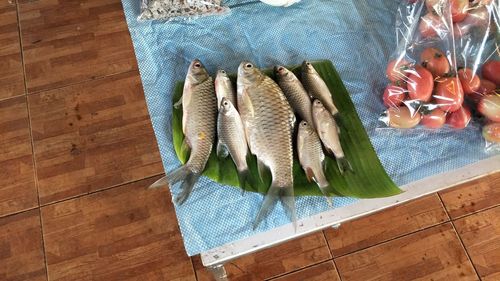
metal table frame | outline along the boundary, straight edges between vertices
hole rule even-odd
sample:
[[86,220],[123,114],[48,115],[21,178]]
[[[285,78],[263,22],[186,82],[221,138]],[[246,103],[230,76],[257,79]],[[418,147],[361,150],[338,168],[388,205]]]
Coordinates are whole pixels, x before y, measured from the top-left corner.
[[226,272],[224,268],[224,264],[233,259],[312,233],[330,227],[337,227],[343,222],[351,220],[424,196],[473,179],[500,171],[500,155],[496,155],[484,160],[463,167],[458,169],[419,180],[401,187],[405,192],[395,196],[377,199],[364,199],[347,206],[326,211],[307,218],[299,220],[297,224],[297,230],[295,231],[291,223],[221,246],[202,253],[201,254],[202,264],[212,272],[216,280],[228,280]]

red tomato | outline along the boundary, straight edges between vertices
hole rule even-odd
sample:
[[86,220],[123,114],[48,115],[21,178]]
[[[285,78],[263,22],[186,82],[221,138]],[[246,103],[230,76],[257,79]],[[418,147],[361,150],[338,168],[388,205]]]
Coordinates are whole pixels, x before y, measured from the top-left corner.
[[484,79],[480,79],[480,85],[477,91],[467,95],[468,98],[475,103],[479,103],[482,98],[488,94],[492,94],[494,90],[495,92],[496,87],[494,83],[488,80]]
[[394,128],[405,128],[403,129],[411,128],[417,126],[421,119],[421,114],[418,112],[412,112],[408,107],[404,106],[398,107],[392,107],[387,110],[386,113],[388,121],[387,124]]
[[390,107],[396,107],[400,105],[401,105],[405,98],[406,89],[403,88],[399,86],[389,84],[386,88],[383,95],[383,101],[385,106],[389,108]]
[[469,123],[471,119],[471,113],[469,109],[465,106],[461,106],[457,111],[450,113],[447,119],[446,123],[450,125],[452,127],[456,129],[464,129]]
[[439,17],[431,13],[428,13],[421,18],[418,28],[423,38],[429,38],[438,36],[439,33],[442,33],[443,29],[444,26]]
[[450,0],[452,19],[453,22],[460,22],[464,20],[467,16],[467,12],[469,7],[469,1],[467,0]]
[[486,140],[489,142],[500,143],[500,123],[491,123],[489,124],[488,124],[483,127],[482,134],[485,140]]
[[490,18],[490,14],[487,8],[483,6],[482,6],[475,8],[468,11],[468,15],[464,21],[465,22],[471,25],[476,26],[486,27],[489,23]]
[[443,76],[450,71],[450,65],[448,60],[443,52],[435,48],[426,48],[422,53],[420,57],[422,66],[429,70],[434,76]]
[[500,95],[498,94],[494,94],[490,95],[487,95],[483,97],[480,101],[478,105],[478,111],[483,115],[489,119],[495,122],[500,122]]
[[407,76],[407,70],[412,66],[409,62],[404,59],[399,59],[401,60],[393,60],[389,62],[387,67],[386,72],[387,77],[391,82],[396,83],[400,81],[405,81]]
[[479,88],[480,86],[480,80],[478,76],[473,74],[471,69],[467,68],[463,68],[458,71],[458,76],[460,80],[463,90],[466,95],[475,93]]
[[410,98],[413,100],[419,100],[424,102],[428,102],[431,98],[434,84],[432,74],[425,68],[420,66],[416,66],[415,70],[411,72],[411,73],[408,77],[407,85]]
[[422,116],[421,124],[429,128],[431,128],[435,129],[443,127],[446,121],[446,112],[442,111],[442,110],[438,108],[427,114]]
[[492,60],[485,63],[482,68],[482,72],[483,78],[484,78],[491,81],[496,84],[497,87],[500,87],[500,61],[498,61]]
[[437,83],[434,99],[441,109],[448,112],[452,112],[456,111],[461,108],[464,98],[463,90],[459,80],[457,77],[448,78],[440,79]]

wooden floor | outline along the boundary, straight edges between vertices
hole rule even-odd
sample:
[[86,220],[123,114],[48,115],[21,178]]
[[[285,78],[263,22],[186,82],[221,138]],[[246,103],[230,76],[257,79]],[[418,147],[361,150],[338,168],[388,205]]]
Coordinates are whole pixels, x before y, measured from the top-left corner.
[[[132,45],[119,0],[17,0],[0,0],[0,280],[211,280],[198,257],[189,258],[185,254],[168,190],[147,191],[146,187],[162,174],[162,166],[145,103]],[[500,174],[496,174],[366,217],[344,224],[339,228],[316,233],[234,261],[226,265],[231,280],[431,280],[500,280]]]

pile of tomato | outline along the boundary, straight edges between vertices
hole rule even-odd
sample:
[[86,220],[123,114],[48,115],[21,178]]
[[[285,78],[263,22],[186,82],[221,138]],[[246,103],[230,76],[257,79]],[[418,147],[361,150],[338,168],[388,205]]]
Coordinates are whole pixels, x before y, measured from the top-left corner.
[[[446,126],[455,129],[462,129],[467,127],[473,115],[482,116],[484,120],[483,135],[486,140],[493,142],[500,142],[500,60],[491,59],[483,64],[480,69],[472,69],[461,66],[457,67],[451,64],[452,52],[445,53],[437,47],[427,47],[420,52],[420,56],[409,61],[404,54],[387,64],[386,75],[390,82],[383,92],[382,99],[387,110],[384,114],[385,121],[389,126],[397,128],[412,128],[419,125],[432,129],[438,129]],[[485,25],[484,18],[489,19],[489,14],[485,15],[483,9],[490,1],[483,1],[481,8],[470,9],[469,5],[475,4],[466,0],[450,0],[451,12],[451,19],[453,23],[453,37],[461,36],[471,30],[464,27]],[[441,0],[425,0],[427,13],[421,17],[418,26],[419,38],[427,39],[440,37],[444,31],[446,22],[439,18],[434,11]]]

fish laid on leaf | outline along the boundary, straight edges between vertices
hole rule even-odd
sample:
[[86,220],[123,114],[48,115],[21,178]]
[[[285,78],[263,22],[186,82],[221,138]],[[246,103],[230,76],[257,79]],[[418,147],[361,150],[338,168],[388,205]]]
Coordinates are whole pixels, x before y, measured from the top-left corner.
[[217,98],[217,108],[220,108],[221,104],[222,98],[226,97],[235,107],[236,105],[236,96],[234,88],[232,83],[225,70],[218,70],[215,80],[215,90]]
[[330,206],[332,206],[329,191],[328,192],[329,183],[324,173],[325,156],[323,150],[321,142],[314,128],[306,121],[300,121],[297,137],[297,152],[300,164],[306,174],[308,181],[314,180],[323,194],[327,197],[327,201]]
[[344,152],[341,145],[339,136],[340,132],[339,128],[336,123],[335,120],[331,114],[325,107],[320,100],[317,99],[313,101],[313,119],[315,123],[315,127],[321,140],[327,151],[335,156],[340,172],[343,173],[347,169],[352,170],[352,167],[348,160],[345,157]]
[[220,157],[226,157],[230,154],[236,166],[238,173],[241,188],[244,190],[245,183],[250,180],[248,167],[246,159],[247,159],[248,147],[242,121],[240,115],[232,103],[228,98],[224,97],[223,96],[219,110],[217,128],[218,135],[217,154]]
[[254,222],[254,230],[262,220],[274,206],[278,199],[280,199],[288,217],[295,225],[296,221],[293,182],[293,157],[292,136],[295,116],[282,91],[272,79],[265,75],[250,62],[242,62],[238,68],[237,93],[238,109],[242,118],[248,143],[250,150],[257,158],[260,172],[266,167],[270,170],[272,177],[272,182],[257,216]]
[[302,81],[305,88],[309,94],[312,98],[319,99],[333,116],[335,116],[338,114],[338,110],[334,103],[331,92],[325,82],[317,72],[312,64],[305,60],[302,64]]
[[190,150],[190,155],[188,160],[184,165],[173,171],[163,178],[154,183],[151,188],[159,187],[165,185],[167,180],[172,185],[182,181],[180,194],[174,199],[177,204],[183,204],[189,196],[195,184],[198,180],[204,170],[212,149],[215,137],[216,130],[217,104],[213,81],[200,61],[195,58],[190,65],[185,81],[181,102],[183,111],[182,122],[182,129],[185,137],[183,146],[187,146]]
[[278,83],[280,87],[283,91],[286,97],[293,109],[298,115],[302,120],[304,120],[313,126],[312,115],[312,105],[311,100],[307,92],[304,88],[302,84],[293,72],[282,66],[276,66],[275,71]]

